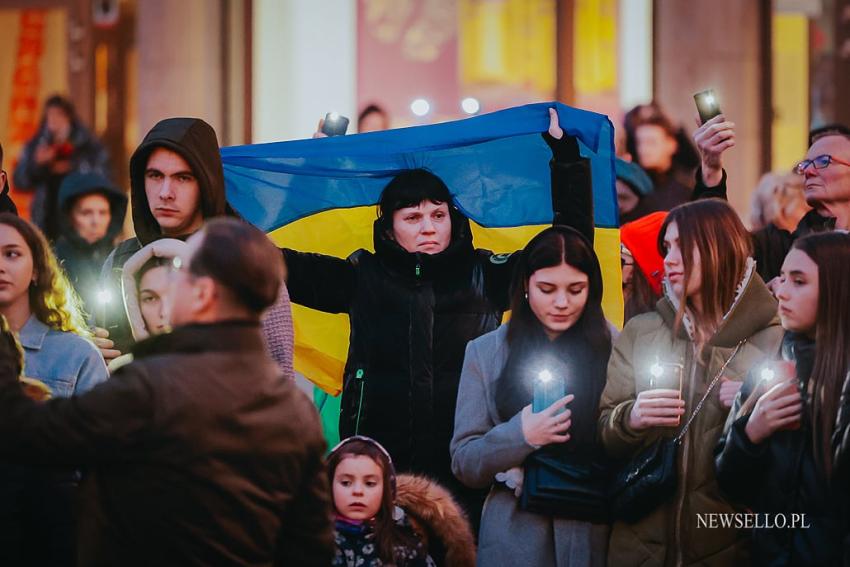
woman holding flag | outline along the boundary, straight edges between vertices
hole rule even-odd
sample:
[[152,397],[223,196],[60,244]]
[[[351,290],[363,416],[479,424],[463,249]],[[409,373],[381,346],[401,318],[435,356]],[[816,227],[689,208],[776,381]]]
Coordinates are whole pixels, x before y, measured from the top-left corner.
[[[463,488],[452,475],[449,453],[461,367],[466,342],[497,328],[509,301],[509,284],[516,258],[474,248],[469,221],[454,204],[451,191],[440,178],[427,170],[415,169],[397,175],[383,190],[374,227],[374,253],[360,249],[346,259],[283,249],[288,271],[287,283],[293,303],[330,313],[348,313],[350,322],[350,344],[345,368],[339,426],[341,438],[357,434],[372,436],[389,450],[398,469],[427,474],[452,489],[465,505],[474,523],[480,509],[481,495]],[[550,130],[543,135],[554,155],[550,163],[554,219],[577,228],[590,240],[593,236],[592,191],[589,162],[580,156],[577,139],[566,135],[558,123],[556,110],[550,109]]]

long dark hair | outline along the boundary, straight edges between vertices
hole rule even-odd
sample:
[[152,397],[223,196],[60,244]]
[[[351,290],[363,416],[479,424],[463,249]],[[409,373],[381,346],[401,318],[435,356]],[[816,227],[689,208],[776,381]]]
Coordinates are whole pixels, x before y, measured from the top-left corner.
[[815,355],[811,378],[813,389],[812,405],[813,411],[813,443],[816,458],[828,475],[832,470],[831,440],[843,385],[850,367],[850,319],[847,315],[850,311],[850,295],[847,290],[850,285],[850,235],[838,232],[829,232],[810,235],[795,241],[793,248],[804,252],[818,267],[818,296],[815,329]]
[[33,260],[34,284],[29,287],[29,304],[31,312],[40,321],[55,331],[72,332],[84,337],[90,337],[91,333],[87,327],[81,306],[82,302],[60,267],[45,237],[38,228],[31,223],[11,213],[0,213],[0,225],[6,225],[16,230],[24,240],[30,250]]
[[[533,238],[521,253],[512,282],[511,315],[507,330],[509,352],[507,362],[496,384],[495,399],[500,416],[506,421],[531,401],[529,373],[535,371],[527,364],[530,360],[578,370],[595,361],[600,362],[604,382],[604,368],[611,350],[610,332],[601,306],[603,286],[600,264],[591,244],[577,231],[563,226],[554,226],[544,230]],[[581,315],[574,325],[551,343],[547,339],[543,325],[533,312],[526,298],[529,280],[536,270],[558,266],[564,263],[569,265],[588,275],[588,300]],[[571,376],[576,372],[566,370]]]
[[673,329],[678,332],[684,316],[686,307],[690,307],[694,322],[695,340],[700,352],[720,323],[727,310],[732,306],[738,286],[746,273],[747,260],[752,250],[751,237],[735,211],[724,201],[716,199],[707,199],[681,205],[671,210],[660,229],[658,240],[658,249],[663,258],[666,254],[664,239],[669,225],[673,222],[677,225],[684,272],[683,289],[687,289],[694,267],[694,248],[699,253],[702,282],[698,293],[701,299],[701,309],[697,310],[689,297],[681,297]]
[[348,440],[343,440],[329,455],[327,461],[327,469],[331,492],[333,492],[334,475],[337,467],[345,458],[355,456],[365,456],[371,458],[382,469],[383,491],[380,508],[374,520],[375,541],[381,560],[387,564],[403,564],[404,557],[396,557],[396,547],[414,548],[420,543],[412,536],[397,528],[393,516],[395,505],[395,491],[396,483],[394,467],[387,452],[376,441],[363,437],[357,436]]

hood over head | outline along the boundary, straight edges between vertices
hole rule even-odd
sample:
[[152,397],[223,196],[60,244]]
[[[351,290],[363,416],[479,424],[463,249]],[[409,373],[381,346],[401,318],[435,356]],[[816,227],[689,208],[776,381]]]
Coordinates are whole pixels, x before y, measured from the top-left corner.
[[149,157],[153,150],[160,147],[168,149],[182,156],[190,166],[198,181],[200,189],[200,200],[203,218],[207,219],[224,215],[237,216],[226,202],[224,177],[218,142],[214,129],[206,122],[197,118],[169,118],[159,122],[150,130],[132,156],[130,162],[131,198],[132,215],[137,236],[143,245],[147,244],[161,237],[161,230],[149,207],[144,184],[144,175]]
[[75,201],[80,197],[94,193],[100,193],[106,197],[110,205],[111,220],[104,240],[112,242],[121,231],[123,227],[127,206],[127,195],[114,185],[105,177],[96,173],[71,173],[64,178],[60,186],[58,196],[58,207],[62,211],[60,233],[72,240],[81,240],[74,230],[70,218],[70,211]]

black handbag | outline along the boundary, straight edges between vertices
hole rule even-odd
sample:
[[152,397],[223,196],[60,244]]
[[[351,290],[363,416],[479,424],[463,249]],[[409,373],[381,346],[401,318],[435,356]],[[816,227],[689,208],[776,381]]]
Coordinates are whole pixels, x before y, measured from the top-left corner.
[[676,455],[679,447],[695,417],[699,414],[705,402],[729,364],[739,351],[745,341],[741,341],[713,379],[705,393],[678,434],[673,438],[658,439],[635,455],[615,477],[611,486],[611,505],[614,518],[629,523],[635,523],[672,498],[676,491],[677,485]]
[[550,516],[568,517],[572,519],[596,523],[607,523],[610,518],[608,506],[607,468],[599,459],[589,455],[554,455],[539,451],[527,457],[524,467],[523,486],[519,501],[520,509]]

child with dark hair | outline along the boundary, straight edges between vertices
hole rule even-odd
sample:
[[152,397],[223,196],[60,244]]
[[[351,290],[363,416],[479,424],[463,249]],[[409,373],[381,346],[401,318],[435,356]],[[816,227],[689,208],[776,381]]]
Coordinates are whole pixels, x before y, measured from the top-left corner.
[[390,455],[380,444],[368,437],[355,436],[344,440],[331,451],[327,465],[336,516],[335,525],[335,537],[336,553],[332,566],[337,567],[347,567],[393,565],[400,567],[429,567],[435,565],[404,513],[395,503],[396,491],[396,475]]

